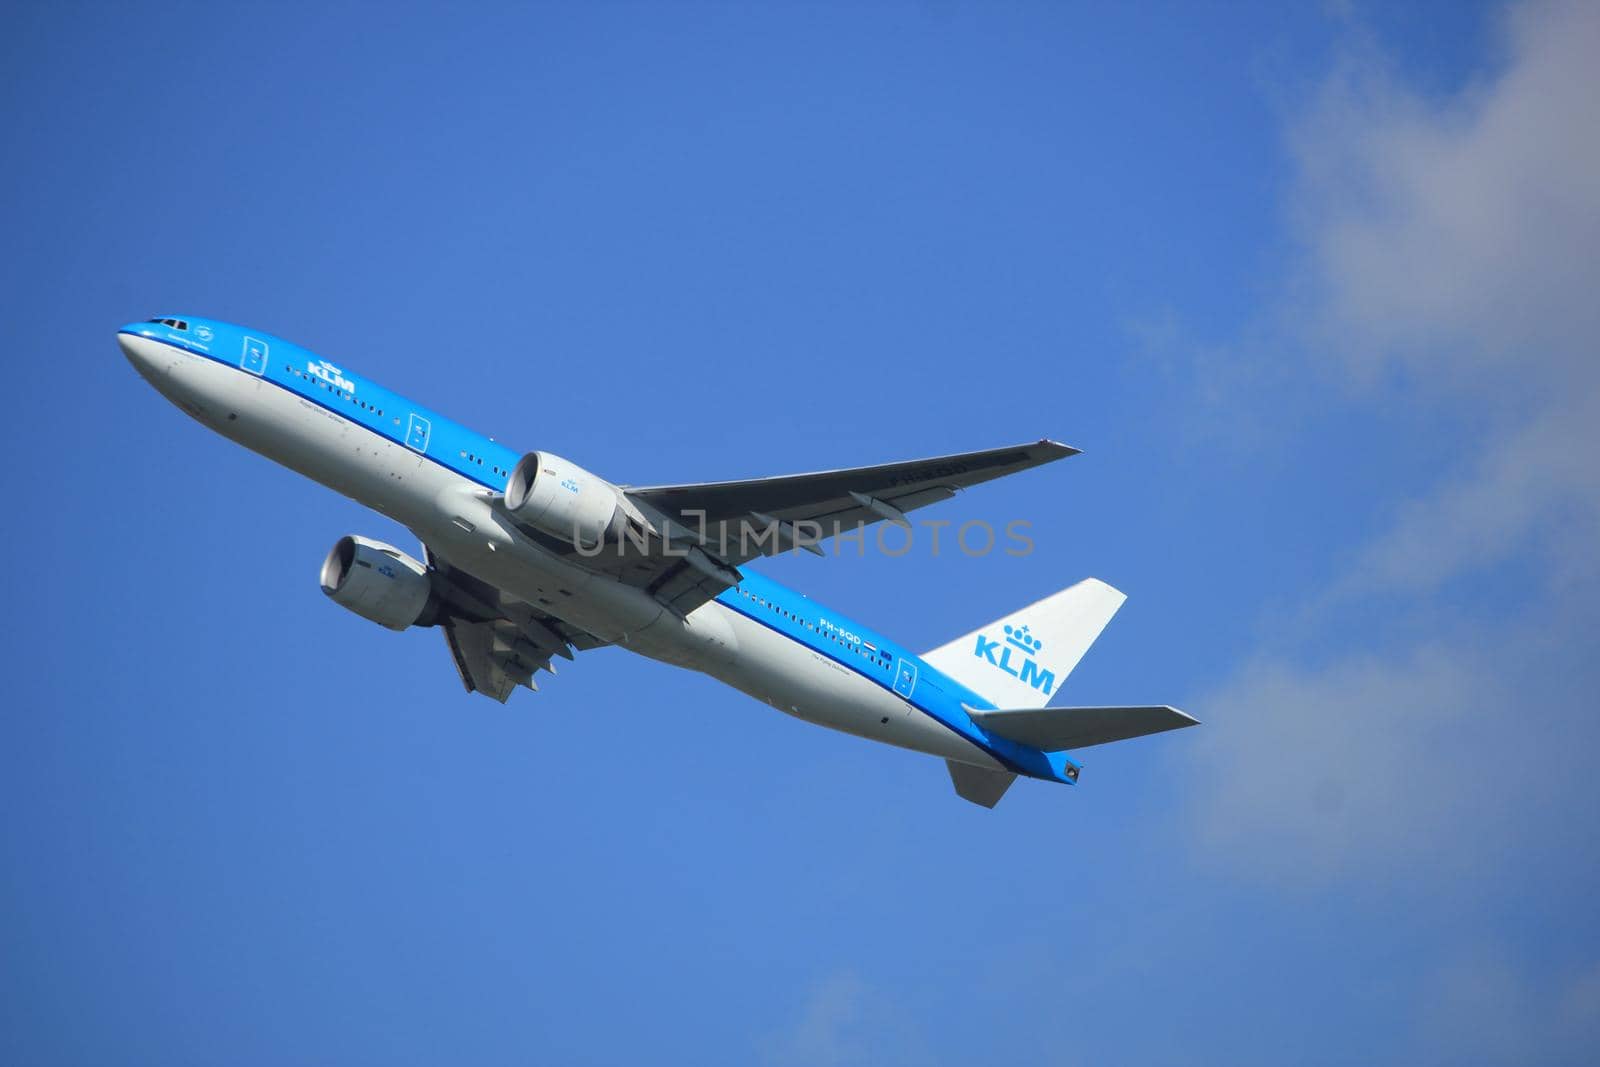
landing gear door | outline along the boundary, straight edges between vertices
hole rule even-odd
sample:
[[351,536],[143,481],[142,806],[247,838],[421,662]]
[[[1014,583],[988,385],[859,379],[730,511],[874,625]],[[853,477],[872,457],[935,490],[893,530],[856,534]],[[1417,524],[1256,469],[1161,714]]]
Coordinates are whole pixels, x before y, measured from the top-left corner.
[[910,699],[914,691],[917,679],[917,668],[915,663],[902,658],[898,660],[897,664],[894,687],[895,692],[905,698]]

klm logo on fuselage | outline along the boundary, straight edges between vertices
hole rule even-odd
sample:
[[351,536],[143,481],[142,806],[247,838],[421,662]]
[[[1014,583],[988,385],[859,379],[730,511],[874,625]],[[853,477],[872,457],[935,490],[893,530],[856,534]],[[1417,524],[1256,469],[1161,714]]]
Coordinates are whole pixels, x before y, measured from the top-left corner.
[[1042,646],[1042,641],[1030,634],[1028,625],[1013,627],[1006,624],[1004,641],[988,638],[981,634],[977,636],[975,655],[1048,696],[1056,685],[1053,672],[1040,667],[1034,657]]
[[342,371],[336,366],[325,360],[312,360],[307,362],[306,369],[307,373],[322,380],[335,388],[347,392],[354,393],[356,388],[352,382],[343,376]]

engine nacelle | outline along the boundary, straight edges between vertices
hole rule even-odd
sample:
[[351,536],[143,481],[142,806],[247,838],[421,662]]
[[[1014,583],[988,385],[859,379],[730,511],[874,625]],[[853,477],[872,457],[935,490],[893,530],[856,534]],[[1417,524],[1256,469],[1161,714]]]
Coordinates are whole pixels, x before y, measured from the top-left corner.
[[438,604],[425,565],[388,544],[357,536],[345,536],[338,541],[327,556],[321,571],[322,591],[340,605],[369,620],[400,632],[413,625],[430,626],[437,622]]
[[558,456],[545,452],[533,452],[524,456],[512,470],[505,492],[505,504],[518,520],[565,541],[590,546],[620,539],[628,522],[621,489]]

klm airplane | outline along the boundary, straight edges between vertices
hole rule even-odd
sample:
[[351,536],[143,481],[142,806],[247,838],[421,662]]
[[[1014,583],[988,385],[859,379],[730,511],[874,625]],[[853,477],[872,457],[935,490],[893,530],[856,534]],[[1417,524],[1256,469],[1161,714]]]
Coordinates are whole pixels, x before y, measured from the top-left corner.
[[321,588],[335,603],[391,630],[438,626],[465,687],[504,703],[519,685],[535,690],[537,672],[555,673],[554,660],[609,644],[707,674],[784,712],[823,726],[944,758],[959,797],[992,808],[1018,775],[1075,785],[1081,768],[1068,751],[1197,724],[1172,707],[1060,707],[1050,700],[1126,598],[1110,586],[1090,578],[920,656],[882,635],[744,568],[751,560],[799,548],[821,554],[818,541],[882,521],[908,524],[907,513],[977,484],[1075,454],[1075,449],[1050,441],[892,464],[742,481],[636,487],[612,483],[551,452],[515,452],[306,350],[262,332],[187,315],[129,324],[117,341],[138,372],[173,404],[222,435],[392,518],[419,536],[422,559],[360,535],[340,538],[321,567]]

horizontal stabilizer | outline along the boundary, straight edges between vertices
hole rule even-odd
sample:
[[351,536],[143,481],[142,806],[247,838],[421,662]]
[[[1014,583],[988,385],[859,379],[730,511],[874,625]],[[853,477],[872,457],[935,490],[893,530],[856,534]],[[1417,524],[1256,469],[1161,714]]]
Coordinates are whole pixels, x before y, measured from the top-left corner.
[[993,770],[948,760],[947,766],[956,791],[961,798],[988,808],[994,808],[1017,776],[1012,772]]
[[1197,725],[1199,721],[1170,706],[1133,706],[1129,707],[1056,707],[990,710],[966,709],[974,722],[996,735],[1045,751],[1076,749]]

